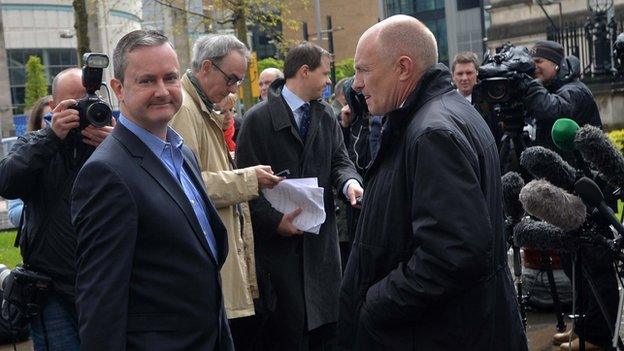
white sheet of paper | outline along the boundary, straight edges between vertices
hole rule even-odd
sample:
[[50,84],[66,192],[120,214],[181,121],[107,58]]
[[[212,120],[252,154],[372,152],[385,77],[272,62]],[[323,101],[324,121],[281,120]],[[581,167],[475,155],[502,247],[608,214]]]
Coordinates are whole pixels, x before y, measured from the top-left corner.
[[302,208],[302,212],[292,223],[300,230],[316,234],[319,233],[321,225],[325,222],[326,216],[323,198],[324,189],[318,186],[318,178],[294,178],[292,179],[285,179],[272,189],[263,189],[263,193],[265,197],[275,209],[283,213],[289,213],[293,211],[298,207]]

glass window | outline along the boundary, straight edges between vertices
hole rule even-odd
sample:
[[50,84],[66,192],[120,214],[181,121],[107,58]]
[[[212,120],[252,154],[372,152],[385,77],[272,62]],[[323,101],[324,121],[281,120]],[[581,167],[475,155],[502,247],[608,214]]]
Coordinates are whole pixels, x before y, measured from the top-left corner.
[[446,29],[446,23],[444,18],[424,21],[424,23],[431,31],[434,35],[436,39],[438,45],[439,61],[441,62],[448,63],[448,45]]
[[479,0],[457,0],[457,10],[459,11],[472,8],[479,7]]
[[23,111],[26,76],[25,64],[31,55],[39,56],[44,64],[46,75],[50,85],[53,78],[61,71],[67,68],[76,66],[77,62],[76,49],[10,49],[6,51],[9,58],[9,74],[11,89],[13,109],[13,113],[17,114]]
[[25,74],[26,74],[25,70],[22,66],[21,68],[9,68],[9,72],[10,80],[11,85],[24,85],[25,83]]
[[415,6],[416,13],[417,12],[430,11],[443,9],[445,8],[444,4],[444,0],[416,0],[415,2],[414,0]]

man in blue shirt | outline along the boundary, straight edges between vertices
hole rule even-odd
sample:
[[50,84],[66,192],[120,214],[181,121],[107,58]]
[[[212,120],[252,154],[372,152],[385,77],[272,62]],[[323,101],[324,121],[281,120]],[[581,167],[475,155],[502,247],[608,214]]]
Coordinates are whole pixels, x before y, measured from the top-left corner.
[[155,31],[136,30],[124,36],[117,45],[114,54],[114,76],[110,83],[119,101],[121,113],[118,124],[108,140],[98,148],[79,173],[72,194],[72,217],[78,236],[76,289],[81,348],[85,350],[232,350],[233,346],[223,306],[219,275],[219,271],[227,255],[227,243],[225,229],[206,194],[195,157],[179,135],[167,125],[180,107],[182,100],[179,65],[175,51],[166,37]]

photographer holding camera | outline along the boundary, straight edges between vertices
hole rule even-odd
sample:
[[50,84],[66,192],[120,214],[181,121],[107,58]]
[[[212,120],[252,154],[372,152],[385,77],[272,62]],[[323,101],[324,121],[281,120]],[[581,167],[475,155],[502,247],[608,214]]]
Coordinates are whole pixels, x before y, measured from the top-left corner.
[[[37,304],[36,317],[31,322],[31,335],[35,350],[79,350],[78,326],[75,305],[75,263],[76,235],[70,219],[70,193],[78,171],[94,150],[113,129],[109,126],[94,127],[92,123],[102,122],[110,125],[110,107],[98,98],[89,86],[101,85],[101,67],[91,68],[88,63],[83,69],[69,68],[59,73],[54,79],[52,85],[52,119],[49,127],[19,137],[8,156],[0,161],[0,196],[10,199],[21,198],[25,204],[21,227],[19,242],[24,263],[24,270],[28,277],[41,277],[46,284],[41,284],[36,279],[20,279],[14,271],[13,294],[7,286],[4,296],[17,300],[17,305],[31,307],[31,303]],[[47,290],[45,298],[29,301],[33,294],[16,294],[36,287]],[[25,289],[21,283],[34,284]],[[83,72],[90,74],[83,82]],[[88,90],[90,95],[84,98]]]

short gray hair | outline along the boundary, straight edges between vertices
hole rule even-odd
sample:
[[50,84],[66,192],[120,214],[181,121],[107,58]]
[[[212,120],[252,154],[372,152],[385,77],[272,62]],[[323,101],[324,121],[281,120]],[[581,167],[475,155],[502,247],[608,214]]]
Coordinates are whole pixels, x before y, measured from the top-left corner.
[[117,44],[114,50],[113,59],[114,74],[115,78],[123,82],[125,69],[127,65],[126,54],[140,47],[148,47],[159,46],[168,43],[173,49],[173,46],[167,36],[158,31],[152,30],[135,30],[123,36]]
[[223,58],[233,51],[237,51],[248,60],[250,53],[246,45],[233,35],[210,34],[198,38],[194,44],[192,55],[192,68],[195,72],[199,70],[203,61],[208,60],[217,64],[221,63]]

